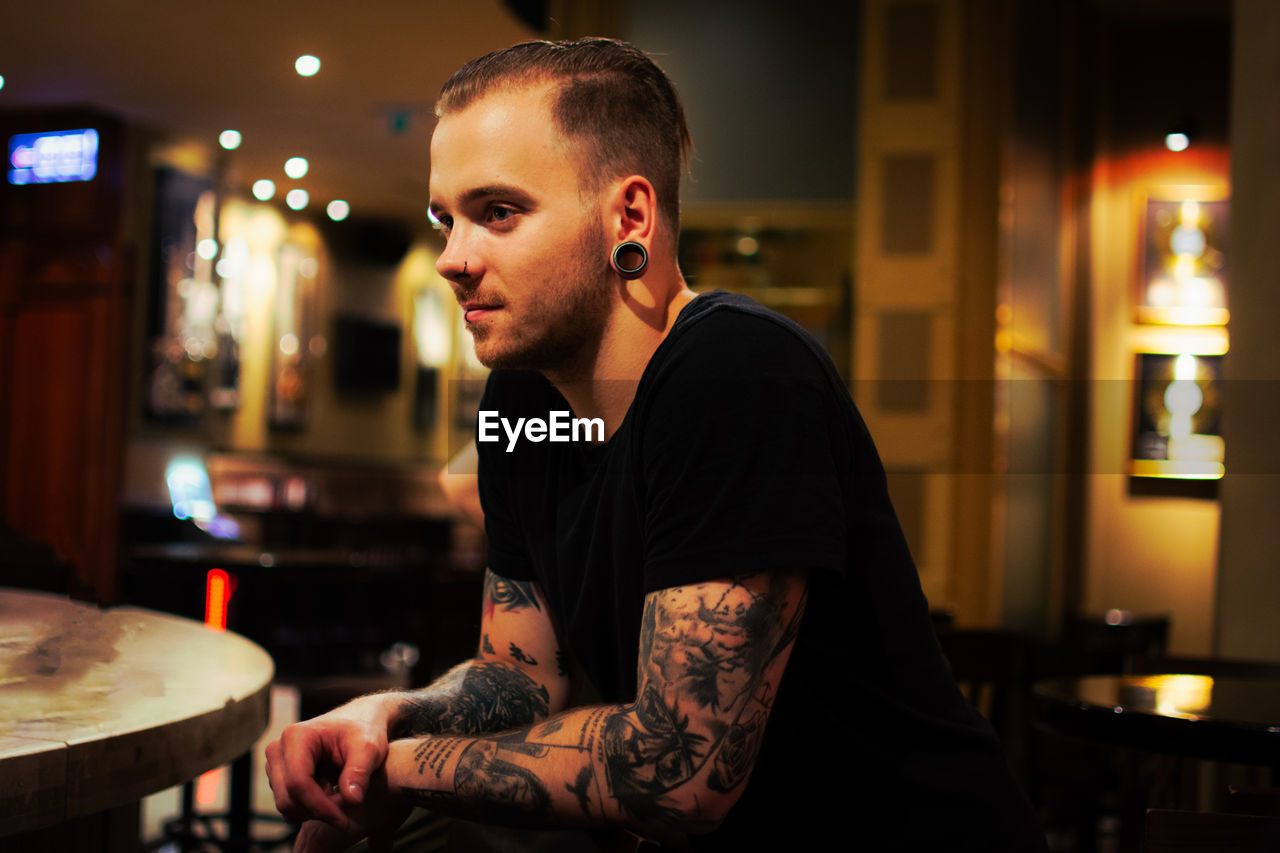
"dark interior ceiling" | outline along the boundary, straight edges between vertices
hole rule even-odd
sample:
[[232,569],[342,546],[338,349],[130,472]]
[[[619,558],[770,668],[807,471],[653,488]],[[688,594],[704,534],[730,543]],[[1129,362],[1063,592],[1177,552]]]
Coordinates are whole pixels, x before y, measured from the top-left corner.
[[[0,33],[0,110],[65,105],[94,106],[147,128],[173,155],[207,163],[217,153],[219,132],[234,128],[244,135],[240,148],[227,154],[230,183],[244,190],[261,177],[276,181],[278,201],[294,185],[308,190],[314,211],[336,197],[349,201],[353,216],[373,216],[423,224],[427,200],[428,148],[435,94],[449,74],[469,58],[538,35],[500,0],[367,0],[358,4],[324,0],[229,0],[169,3],[152,0],[49,0],[7,5]],[[320,57],[320,73],[307,79],[294,72],[294,60],[303,53]],[[294,155],[308,158],[310,172],[297,182],[284,175],[284,161]]]

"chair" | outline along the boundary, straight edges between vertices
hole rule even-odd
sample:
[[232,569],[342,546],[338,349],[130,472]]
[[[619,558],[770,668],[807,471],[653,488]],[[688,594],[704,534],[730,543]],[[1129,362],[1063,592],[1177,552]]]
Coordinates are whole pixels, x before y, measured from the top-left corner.
[[72,588],[76,576],[73,565],[57,555],[49,545],[26,536],[0,519],[0,577],[0,586],[63,594],[75,592]]
[[[1065,737],[1037,726],[1030,739],[1028,785],[1034,801],[1039,805],[1049,828],[1073,835],[1080,850],[1094,850],[1103,834],[1118,834],[1122,849],[1133,849],[1141,829],[1142,816],[1153,781],[1163,777],[1164,758],[1144,756],[1122,756],[1116,749]],[[1130,672],[1139,657],[1164,657],[1170,624],[1168,615],[1143,616],[1116,609],[1099,615],[1078,615],[1065,621],[1061,643],[1041,642],[1031,648],[1031,680]]]
[[937,633],[939,644],[952,669],[953,676],[965,697],[986,717],[1003,741],[1007,741],[1012,733],[1010,726],[1021,709],[1021,699],[1028,681],[1027,658],[1027,638],[1013,631],[973,629],[944,629]]
[[1124,610],[1111,609],[1100,615],[1081,615],[1068,619],[1064,626],[1063,645],[1074,653],[1091,658],[1091,667],[1099,672],[1129,674],[1132,661],[1136,656],[1163,656],[1166,652],[1171,620],[1168,615],[1140,615]]
[[1139,654],[1130,658],[1130,673],[1135,674],[1196,674],[1224,678],[1263,678],[1280,679],[1280,662],[1259,661],[1191,656],[1172,656]]
[[938,642],[961,692],[992,726],[1001,742],[1008,762],[1016,777],[1025,785],[1029,760],[1028,692],[1030,683],[1028,665],[1028,637],[1017,632],[994,629],[944,629],[937,632]]
[[1280,818],[1280,787],[1238,787],[1232,786],[1227,789],[1226,812],[1234,814],[1245,814]]
[[937,609],[931,609],[929,612],[931,623],[936,634],[949,630],[953,630],[955,626],[955,616],[953,610],[942,608]]
[[1280,850],[1280,821],[1263,816],[1153,809],[1146,813],[1144,841],[1141,849],[1146,853],[1254,853]]

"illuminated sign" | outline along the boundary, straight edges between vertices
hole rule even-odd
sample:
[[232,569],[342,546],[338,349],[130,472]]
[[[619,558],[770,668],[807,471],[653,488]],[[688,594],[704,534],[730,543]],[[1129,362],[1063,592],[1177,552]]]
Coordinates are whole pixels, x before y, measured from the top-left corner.
[[11,184],[19,185],[56,182],[87,181],[94,177],[97,169],[98,133],[92,129],[38,133],[16,134],[10,138],[8,152],[8,179]]

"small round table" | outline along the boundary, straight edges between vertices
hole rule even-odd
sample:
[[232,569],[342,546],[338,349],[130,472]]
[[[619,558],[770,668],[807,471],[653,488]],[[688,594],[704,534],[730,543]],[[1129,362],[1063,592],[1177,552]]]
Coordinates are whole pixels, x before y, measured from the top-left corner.
[[1095,676],[1039,682],[1032,689],[1037,716],[1043,723],[1062,732],[1112,744],[1191,758],[1271,767],[1273,777],[1280,773],[1280,680],[1268,678],[1216,678],[1204,675],[1171,674],[1139,676]]
[[273,662],[264,650],[237,634],[212,631],[191,620],[131,607],[101,609],[59,596],[0,588],[0,836],[29,832],[133,805],[146,795],[192,779],[245,753],[267,727]]

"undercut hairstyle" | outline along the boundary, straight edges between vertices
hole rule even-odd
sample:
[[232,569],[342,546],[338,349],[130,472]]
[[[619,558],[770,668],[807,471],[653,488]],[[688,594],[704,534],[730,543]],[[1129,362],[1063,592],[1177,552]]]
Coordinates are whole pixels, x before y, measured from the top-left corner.
[[613,179],[636,173],[648,179],[656,190],[661,218],[665,219],[675,240],[679,230],[679,185],[692,145],[680,99],[667,76],[647,55],[629,43],[605,38],[587,38],[573,41],[535,41],[518,44],[471,61],[455,72],[442,88],[436,107],[437,117],[464,109],[477,99],[496,90],[517,88],[547,81],[560,84],[550,105],[555,128],[578,149],[581,162],[580,189],[595,192]]

